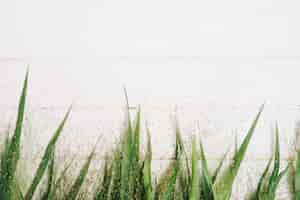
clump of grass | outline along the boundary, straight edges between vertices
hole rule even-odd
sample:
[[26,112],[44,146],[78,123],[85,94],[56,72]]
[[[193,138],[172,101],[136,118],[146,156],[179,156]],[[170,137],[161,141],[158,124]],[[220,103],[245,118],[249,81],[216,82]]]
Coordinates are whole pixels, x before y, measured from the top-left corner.
[[124,132],[119,143],[115,148],[112,160],[105,160],[102,180],[98,184],[94,197],[95,200],[110,199],[119,199],[123,200],[136,199],[152,199],[154,198],[152,187],[151,166],[152,154],[149,129],[148,132],[148,139],[146,155],[143,157],[141,156],[140,147],[140,108],[136,114],[135,123],[131,123],[129,112],[128,113],[128,121]]
[[38,185],[42,179],[47,168],[48,164],[53,158],[56,143],[62,131],[71,109],[67,113],[58,128],[55,132],[47,146],[41,161],[37,169],[34,177],[26,193],[24,195],[22,192],[17,179],[15,176],[17,167],[21,152],[21,141],[23,122],[25,110],[26,98],[29,72],[27,71],[19,103],[17,118],[14,134],[13,134],[12,138],[7,137],[2,155],[1,156],[0,182],[0,199],[6,200],[17,199],[32,200],[33,196],[36,191]]
[[[28,73],[27,71],[19,103],[17,120],[15,130],[12,137],[6,138],[1,156],[0,175],[0,200],[18,200],[20,199],[29,200],[33,199],[52,200],[86,199],[91,197],[95,200],[197,200],[226,200],[230,199],[234,182],[244,158],[264,106],[261,107],[243,141],[240,147],[235,150],[232,163],[222,175],[220,172],[223,167],[224,161],[228,151],[224,154],[215,171],[211,174],[201,139],[198,146],[196,137],[192,137],[191,156],[188,155],[184,145],[178,123],[176,123],[175,136],[175,145],[173,157],[167,168],[159,178],[158,182],[153,183],[154,178],[151,173],[152,157],[152,153],[151,136],[148,127],[146,127],[147,136],[146,149],[144,155],[141,150],[141,111],[139,107],[133,122],[130,117],[129,110],[127,110],[128,117],[126,126],[119,142],[114,149],[104,161],[104,167],[100,174],[100,178],[95,180],[96,188],[93,195],[89,195],[81,191],[95,153],[96,145],[88,156],[74,181],[69,181],[70,188],[64,189],[63,179],[72,163],[66,165],[59,175],[56,169],[55,147],[61,133],[70,114],[71,108],[68,111],[46,147],[40,163],[30,184],[28,189],[24,193],[19,184],[16,175],[16,171],[21,152],[22,130],[25,108],[28,78]],[[255,195],[255,200],[271,200],[275,198],[278,183],[286,172],[287,168],[280,172],[279,167],[280,161],[278,127],[276,127],[276,137],[274,167],[272,172],[268,177],[268,172],[271,164],[270,160],[259,182]],[[300,198],[299,192],[300,190],[300,162],[298,158],[296,166],[295,193],[296,199]],[[35,195],[43,178],[47,178],[43,191],[40,196]]]
[[215,199],[220,200],[225,200],[230,198],[232,192],[232,188],[234,181],[235,177],[236,177],[241,164],[244,158],[247,149],[253,134],[255,130],[256,126],[264,107],[264,104],[260,109],[251,126],[245,138],[244,138],[243,142],[235,154],[233,158],[233,162],[231,166],[230,166],[228,170],[222,178],[215,184],[214,185]]
[[286,173],[288,169],[288,165],[284,170],[280,171],[280,153],[279,136],[279,132],[278,125],[276,125],[275,142],[275,147],[274,158],[273,169],[270,175],[268,176],[269,169],[271,165],[272,158],[268,161],[267,165],[259,181],[253,200],[271,200],[275,199],[276,193],[277,188],[279,183],[282,178]]

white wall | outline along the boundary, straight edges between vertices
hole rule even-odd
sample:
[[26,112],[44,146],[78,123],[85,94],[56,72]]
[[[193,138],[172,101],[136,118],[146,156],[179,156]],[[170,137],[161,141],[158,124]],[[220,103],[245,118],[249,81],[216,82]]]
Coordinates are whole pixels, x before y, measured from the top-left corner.
[[[154,159],[168,159],[171,153],[173,138],[170,116],[176,109],[186,141],[192,133],[200,134],[196,127],[196,121],[200,122],[200,133],[204,138],[209,159],[218,159],[237,134],[240,142],[261,103],[266,102],[266,108],[247,155],[249,160],[243,165],[240,177],[248,177],[240,180],[250,184],[246,189],[253,187],[257,178],[270,154],[272,137],[272,129],[277,119],[281,129],[281,144],[283,160],[293,155],[295,128],[300,116],[299,107],[300,95],[298,91],[300,68],[300,29],[298,25],[300,3],[296,1],[183,1],[119,1],[115,0],[63,1],[54,0],[49,2],[32,0],[24,1],[0,1],[0,91],[1,131],[14,116],[26,65],[30,64],[30,77],[28,119],[31,131],[35,134],[33,143],[39,146],[46,142],[69,104],[75,102],[74,110],[64,136],[62,151],[78,155],[78,147],[82,156],[88,151],[99,133],[105,134],[103,144],[110,144],[119,132],[124,102],[122,86],[126,85],[129,95],[130,104],[134,106],[141,104],[144,118],[149,121],[153,136],[154,150]],[[238,199],[246,193],[242,184],[237,184],[234,197]],[[287,194],[287,185],[283,184],[280,193],[282,200]]]

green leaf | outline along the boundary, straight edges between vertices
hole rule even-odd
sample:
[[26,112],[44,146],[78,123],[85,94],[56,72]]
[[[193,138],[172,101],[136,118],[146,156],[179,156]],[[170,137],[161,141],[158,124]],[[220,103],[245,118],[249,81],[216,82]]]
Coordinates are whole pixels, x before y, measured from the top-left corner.
[[192,142],[192,175],[192,179],[190,195],[190,200],[198,200],[200,197],[200,176],[198,162],[198,152],[196,148],[196,142],[195,137],[193,137]]
[[207,161],[202,143],[200,140],[200,150],[202,175],[201,179],[202,193],[205,200],[214,200],[215,198],[214,190],[212,182],[212,179],[209,172],[208,167]]
[[219,163],[213,175],[212,176],[212,183],[214,184],[220,172],[223,165],[228,154],[230,150],[230,148],[227,149],[227,150],[223,155],[220,161],[219,162]]
[[129,200],[131,196],[130,192],[129,187],[130,176],[132,171],[131,164],[133,159],[133,155],[132,154],[134,146],[132,142],[132,132],[131,123],[129,119],[127,129],[125,133],[125,139],[123,145],[123,152],[122,157],[123,155],[121,166],[121,186],[120,190],[121,200]]
[[54,157],[55,151],[53,151],[51,155],[50,164],[49,162],[48,171],[48,177],[46,190],[42,197],[42,200],[49,200],[49,197],[51,193],[51,190],[53,190],[54,178],[55,178],[54,175],[55,177],[54,170],[54,161],[55,161]]
[[288,165],[283,171],[279,172],[280,168],[280,156],[279,135],[279,131],[277,123],[276,126],[275,149],[274,156],[275,154],[273,169],[268,179],[266,178],[270,165],[272,158],[270,158],[270,160],[267,165],[267,166],[262,175],[258,184],[258,185],[254,198],[256,200],[274,200],[275,198],[277,188],[279,183],[282,178],[287,172],[287,171],[289,167]]
[[216,200],[226,200],[230,198],[232,190],[233,183],[236,176],[240,167],[241,163],[243,160],[248,146],[253,134],[259,119],[264,107],[264,105],[262,105],[251,126],[239,149],[238,150],[235,154],[233,160],[234,160],[232,165],[231,165],[229,169],[222,178],[221,180],[214,185],[214,190],[216,194]]
[[42,178],[50,160],[51,160],[53,154],[55,149],[55,145],[64,127],[65,123],[67,120],[71,110],[71,107],[70,107],[63,120],[55,132],[47,146],[41,161],[36,172],[32,182],[25,196],[25,200],[31,200],[36,189]]
[[98,143],[98,139],[97,142],[90,154],[89,155],[87,159],[81,169],[78,176],[77,177],[75,181],[71,187],[71,188],[64,198],[65,200],[76,199],[77,196],[84,181],[84,180],[86,177],[90,164],[95,153],[97,143]]
[[106,159],[105,161],[103,178],[100,185],[98,187],[95,195],[94,200],[104,200],[108,199],[109,195],[109,189],[112,178],[112,170],[113,168],[111,163]]
[[15,128],[14,133],[8,145],[6,150],[5,150],[1,160],[0,189],[0,199],[6,200],[10,200],[11,198],[12,193],[11,188],[13,187],[16,169],[17,169],[17,165],[20,157],[20,150],[21,138],[23,123],[26,100],[27,88],[28,83],[29,71],[27,70],[20,99],[19,102],[17,118],[16,124]]
[[276,123],[276,127],[275,142],[275,154],[273,170],[269,180],[269,186],[268,191],[271,192],[274,188],[275,181],[279,173],[280,163],[280,154],[279,149],[280,151],[279,140],[279,135],[278,126]]
[[272,160],[272,157],[271,157],[268,162],[259,180],[257,188],[254,195],[252,199],[255,200],[260,200],[260,197],[261,193],[263,190],[264,183],[268,173]]
[[144,187],[146,191],[145,192],[145,199],[147,200],[151,200],[154,198],[152,188],[151,166],[152,156],[151,141],[151,137],[150,132],[147,126],[147,149],[145,157],[144,165],[143,170],[143,179]]

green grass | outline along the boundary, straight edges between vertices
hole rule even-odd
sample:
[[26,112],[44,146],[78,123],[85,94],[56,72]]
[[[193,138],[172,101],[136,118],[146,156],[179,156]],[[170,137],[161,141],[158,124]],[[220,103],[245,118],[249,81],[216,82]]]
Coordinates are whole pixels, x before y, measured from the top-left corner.
[[[199,140],[197,136],[193,136],[191,146],[184,145],[178,123],[176,125],[173,159],[169,162],[167,167],[159,177],[154,177],[152,171],[152,153],[151,134],[147,125],[146,132],[147,139],[144,152],[141,145],[141,111],[139,107],[133,122],[128,110],[126,126],[120,138],[113,151],[107,153],[107,159],[103,159],[103,167],[98,173],[99,177],[91,177],[95,189],[89,195],[83,189],[92,162],[95,155],[96,144],[74,179],[66,179],[66,175],[72,165],[74,159],[65,165],[61,171],[57,170],[58,163],[55,149],[71,111],[70,107],[47,145],[32,180],[28,180],[28,188],[22,188],[16,175],[17,168],[22,152],[22,131],[26,102],[27,89],[29,78],[29,72],[27,72],[24,82],[18,108],[16,124],[12,136],[7,135],[2,145],[0,172],[0,200],[29,200],[33,199],[50,200],[65,200],[82,199],[105,200],[218,200],[230,200],[234,183],[244,159],[264,107],[260,108],[240,146],[236,146],[232,162],[229,166],[225,167],[224,163],[229,150],[225,153],[214,171],[211,171],[206,155],[203,140]],[[274,159],[271,158],[262,174],[252,198],[254,200],[271,200],[275,199],[278,186],[282,177],[286,174],[288,167],[280,171],[279,129],[276,125]],[[297,151],[297,156],[294,180],[294,195],[296,200],[300,199],[300,151]],[[273,170],[269,171],[273,163]]]
[[270,175],[268,177],[268,173],[271,166],[272,158],[269,161],[260,179],[253,199],[256,200],[271,200],[275,199],[276,193],[279,183],[284,175],[286,174],[289,166],[285,167],[286,168],[281,171],[280,170],[280,155],[279,134],[279,130],[278,125],[276,125],[275,142],[275,147],[274,158],[273,169]]

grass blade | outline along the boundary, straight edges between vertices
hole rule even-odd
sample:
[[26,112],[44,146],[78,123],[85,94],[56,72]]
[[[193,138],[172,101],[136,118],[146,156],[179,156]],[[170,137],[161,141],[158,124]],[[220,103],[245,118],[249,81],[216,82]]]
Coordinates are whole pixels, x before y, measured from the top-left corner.
[[220,161],[219,162],[219,163],[215,171],[212,176],[212,183],[214,184],[219,174],[221,169],[228,154],[230,150],[230,148],[228,148],[228,149],[223,155]]
[[25,109],[27,89],[29,73],[29,71],[27,70],[20,99],[19,101],[17,119],[14,133],[8,145],[7,150],[3,151],[5,152],[2,157],[1,161],[0,188],[0,199],[6,200],[7,199],[11,199],[11,192],[12,194],[11,188],[13,185],[14,180],[18,162],[20,157],[20,148],[21,138],[23,123]]
[[216,199],[219,200],[226,200],[230,198],[233,184],[235,178],[237,174],[246,152],[248,146],[253,134],[259,119],[264,107],[264,105],[262,105],[251,126],[249,130],[240,147],[234,156],[234,160],[232,165],[231,165],[229,169],[222,178],[221,180],[214,185],[214,190],[216,193]]
[[200,147],[201,165],[202,176],[201,178],[202,194],[205,200],[213,200],[215,199],[214,190],[212,182],[212,179],[209,172],[208,167],[207,161],[202,143],[200,140]]
[[192,165],[191,163],[192,171],[191,169],[192,176],[192,180],[190,194],[190,200],[198,200],[200,196],[200,178],[198,162],[198,152],[196,148],[196,142],[195,137],[193,137],[192,142],[192,160],[191,158]]
[[111,163],[106,159],[105,161],[103,178],[100,185],[99,186],[97,190],[95,195],[94,200],[104,200],[108,199],[109,192],[109,188],[112,178],[112,170],[113,168]]
[[78,176],[77,177],[74,183],[71,187],[71,188],[67,194],[64,199],[66,200],[75,199],[76,199],[77,196],[83,183],[88,171],[90,164],[95,153],[96,147],[97,144],[99,139],[98,138],[97,142],[94,147],[92,151],[89,155],[87,159],[81,169]]
[[50,193],[51,195],[51,190],[53,189],[54,179],[55,178],[54,171],[54,160],[55,162],[54,155],[54,150],[53,153],[51,155],[50,164],[49,162],[48,171],[48,177],[46,190],[42,197],[42,200],[48,200],[49,198]]
[[25,200],[31,200],[35,191],[45,172],[49,162],[51,159],[55,149],[55,145],[64,127],[65,123],[67,120],[71,110],[71,107],[70,107],[63,120],[55,132],[47,146],[41,161],[36,172],[32,182],[25,196]]
[[152,156],[151,139],[150,131],[149,130],[147,126],[147,149],[145,157],[144,165],[143,170],[143,180],[145,191],[145,199],[147,200],[151,200],[154,198],[152,188],[151,166]]
[[130,119],[128,121],[128,125],[127,129],[125,133],[125,138],[123,145],[123,155],[121,167],[121,186],[120,190],[121,200],[129,200],[131,195],[129,190],[129,186],[130,176],[132,170],[131,168],[132,158],[133,160],[132,153],[133,146],[132,139],[132,131]]

